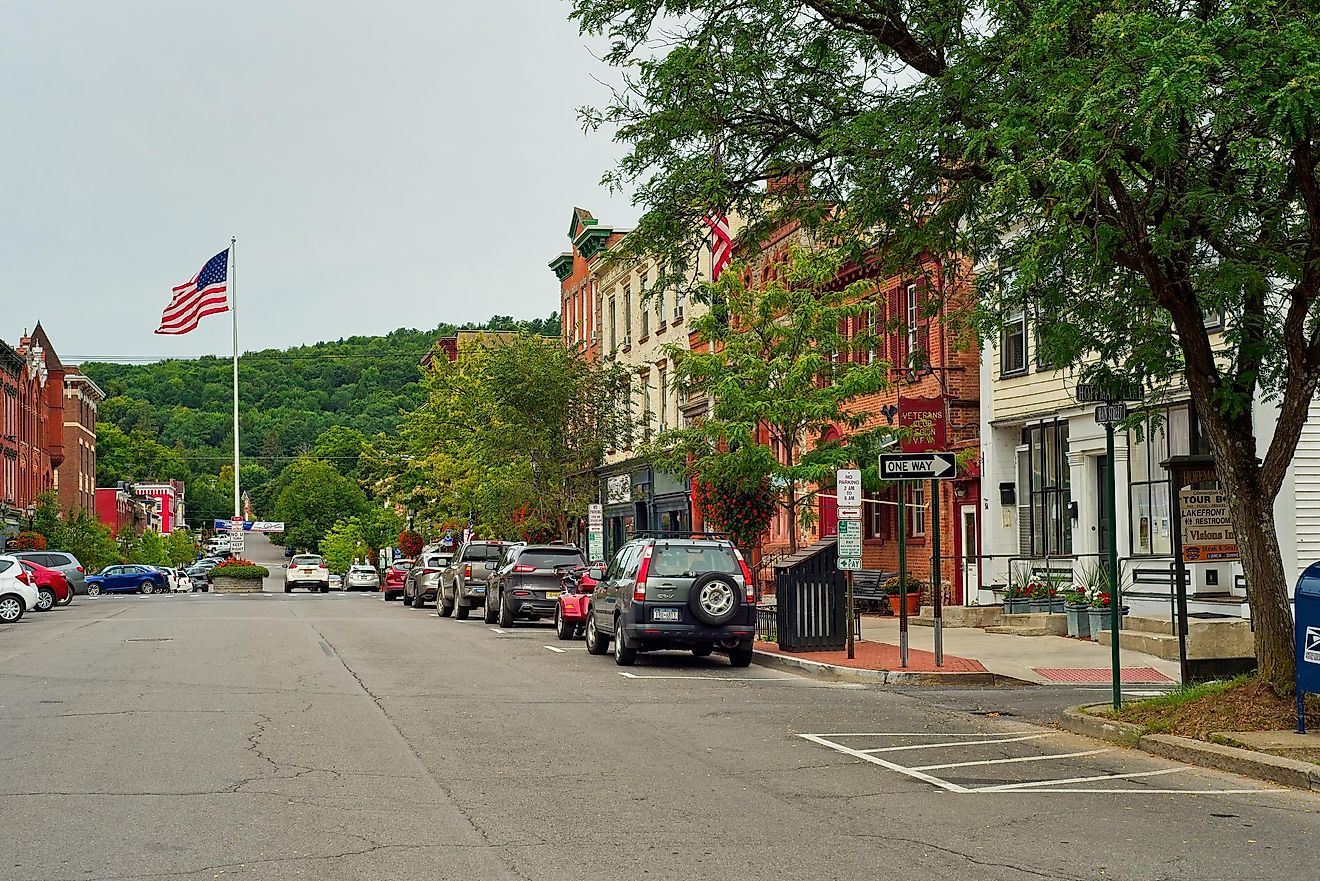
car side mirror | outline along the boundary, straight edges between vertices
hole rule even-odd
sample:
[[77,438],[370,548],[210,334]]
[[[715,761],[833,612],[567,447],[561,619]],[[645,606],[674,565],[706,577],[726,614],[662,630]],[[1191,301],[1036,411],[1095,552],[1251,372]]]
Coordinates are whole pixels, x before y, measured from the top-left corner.
[[588,577],[597,582],[603,581],[605,577],[605,572],[604,567],[593,567],[588,570]]
[[484,567],[485,569],[495,571],[498,567],[497,561],[489,561],[489,560],[485,562]]

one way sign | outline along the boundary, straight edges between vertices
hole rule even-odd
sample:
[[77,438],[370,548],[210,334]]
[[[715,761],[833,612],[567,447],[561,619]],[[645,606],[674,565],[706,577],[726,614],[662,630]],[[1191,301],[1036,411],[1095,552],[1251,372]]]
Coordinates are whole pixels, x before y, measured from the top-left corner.
[[879,457],[880,478],[884,480],[951,479],[956,476],[956,456],[951,452],[906,453],[882,454]]

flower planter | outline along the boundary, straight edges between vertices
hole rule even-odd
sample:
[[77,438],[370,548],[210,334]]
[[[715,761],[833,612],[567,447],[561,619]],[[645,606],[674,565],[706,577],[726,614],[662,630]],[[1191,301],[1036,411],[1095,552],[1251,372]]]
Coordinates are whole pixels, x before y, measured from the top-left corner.
[[[910,617],[919,614],[921,604],[921,598],[920,593],[908,593],[906,597],[907,613]],[[891,612],[894,615],[900,615],[900,596],[896,594],[888,594],[888,599]]]
[[1006,598],[1004,602],[1004,614],[1026,614],[1029,610],[1030,602],[1027,598]]
[[1066,608],[1066,601],[1061,598],[1056,598],[1050,601],[1048,611],[1054,614],[1061,614],[1065,612]]
[[260,593],[263,589],[263,579],[257,578],[237,578],[222,576],[215,576],[212,581],[211,590],[217,593]]
[[1068,635],[1072,637],[1085,638],[1090,638],[1092,633],[1089,614],[1091,607],[1086,604],[1067,604],[1064,609],[1067,616]]
[[[1111,607],[1092,607],[1088,610],[1091,637],[1097,640],[1100,632],[1110,630],[1111,616]],[[1120,618],[1128,612],[1124,606],[1120,611]]]

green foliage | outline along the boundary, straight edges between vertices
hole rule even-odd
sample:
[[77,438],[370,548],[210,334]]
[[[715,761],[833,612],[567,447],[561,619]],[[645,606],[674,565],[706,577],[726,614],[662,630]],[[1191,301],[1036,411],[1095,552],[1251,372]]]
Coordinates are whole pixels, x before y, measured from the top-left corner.
[[197,550],[197,543],[193,535],[185,530],[173,530],[165,539],[164,557],[167,561],[166,565],[177,567],[182,567],[192,562],[196,558]]
[[45,491],[37,496],[34,502],[35,512],[33,523],[33,531],[45,537],[48,548],[66,551],[74,555],[88,572],[95,572],[108,565],[118,562],[121,556],[119,548],[111,537],[109,529],[100,523],[95,516],[80,511],[61,513],[58,495],[55,491]]
[[[779,500],[790,516],[790,548],[796,549],[797,524],[804,499],[798,485],[831,485],[836,468],[866,460],[860,452],[889,429],[862,430],[865,414],[849,404],[887,387],[888,363],[845,361],[839,355],[859,348],[869,349],[873,341],[867,332],[849,339],[840,330],[845,320],[864,315],[875,304],[857,301],[873,291],[868,281],[840,288],[833,284],[840,267],[839,254],[794,248],[786,280],[771,280],[764,289],[745,286],[737,265],[721,274],[719,281],[700,290],[696,296],[712,305],[711,311],[691,323],[704,351],[690,351],[682,345],[668,347],[676,363],[675,378],[680,387],[712,400],[709,416],[688,428],[664,433],[643,452],[674,473],[684,471],[720,487],[756,489],[766,482],[783,489]],[[835,427],[854,431],[847,442],[825,439]],[[757,436],[763,428],[769,431],[771,443],[782,451],[781,458]]]
[[356,483],[345,477],[327,463],[309,458],[294,460],[287,470],[287,483],[281,491],[275,503],[276,519],[286,522],[286,530],[283,537],[286,545],[296,548],[317,549],[326,532],[341,518],[357,516],[365,512],[368,506],[367,498]]
[[[626,79],[607,108],[587,112],[587,123],[611,128],[631,149],[607,181],[632,188],[648,211],[627,241],[633,250],[681,256],[707,236],[702,217],[715,207],[749,220],[745,241],[756,242],[785,215],[802,216],[819,234],[886,272],[912,265],[924,254],[965,256],[966,266],[944,265],[953,279],[976,267],[984,331],[995,335],[1006,316],[1023,312],[1032,317],[1039,364],[1139,381],[1155,399],[1186,385],[1217,463],[1246,567],[1262,678],[1282,693],[1292,680],[1291,616],[1277,536],[1268,523],[1320,378],[1320,196],[1315,135],[1320,122],[1320,9],[1311,0],[1115,0],[874,3],[828,0],[574,0],[574,16],[584,32],[609,38],[608,60]],[[1278,408],[1277,424],[1257,450],[1254,408],[1262,397]],[[792,186],[765,186],[768,177],[788,178]]]
[[121,533],[119,541],[123,562],[156,566],[166,566],[170,564],[166,543],[162,536],[148,530],[139,535],[129,536]]
[[417,512],[417,522],[432,530],[454,515],[471,515],[482,535],[509,536],[523,532],[565,536],[569,519],[579,517],[596,496],[592,470],[621,433],[620,405],[628,381],[617,368],[591,365],[576,352],[565,349],[559,341],[523,334],[494,343],[475,341],[462,350],[456,362],[439,361],[424,379],[428,402],[405,418],[399,445],[364,454],[363,478],[386,488],[387,497]]
[[344,573],[354,562],[370,559],[370,550],[364,538],[358,518],[349,518],[336,522],[326,533],[320,544],[321,552],[331,572]]
[[212,569],[210,573],[211,578],[224,577],[246,580],[260,580],[269,576],[269,570],[265,567],[246,560],[231,559],[223,562]]

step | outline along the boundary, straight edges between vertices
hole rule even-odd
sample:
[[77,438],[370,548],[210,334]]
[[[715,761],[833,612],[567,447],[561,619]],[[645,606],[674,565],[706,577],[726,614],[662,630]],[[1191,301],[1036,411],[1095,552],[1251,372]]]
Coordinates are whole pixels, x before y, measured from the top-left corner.
[[[1119,644],[1122,650],[1139,652],[1167,660],[1177,660],[1179,656],[1178,638],[1172,635],[1129,630],[1121,630]],[[1100,632],[1097,641],[1100,645],[1108,646],[1112,644],[1112,631],[1106,630]]]
[[[1207,660],[1249,658],[1254,655],[1254,640],[1249,621],[1232,619],[1216,621],[1197,621],[1193,619],[1190,623],[1187,638],[1187,655],[1190,660]],[[1126,650],[1139,651],[1169,660],[1177,660],[1179,656],[1178,636],[1151,633],[1124,629],[1120,637],[1120,647]],[[1098,641],[1103,645],[1111,645],[1109,631],[1102,631]]]
[[1058,635],[1067,635],[1067,620],[1065,614],[1032,613],[1026,614],[1003,615],[999,624],[986,627],[984,631],[988,633],[1009,634],[1027,636]]
[[1123,618],[1123,629],[1127,630],[1166,636],[1173,635],[1173,628],[1170,619],[1145,616],[1136,616],[1130,615]]
[[[942,610],[943,627],[972,627],[981,628],[999,625],[1003,618],[1002,606],[992,605],[988,606],[945,606]],[[929,605],[923,605],[921,614],[909,620],[913,626],[934,627],[933,611]]]

